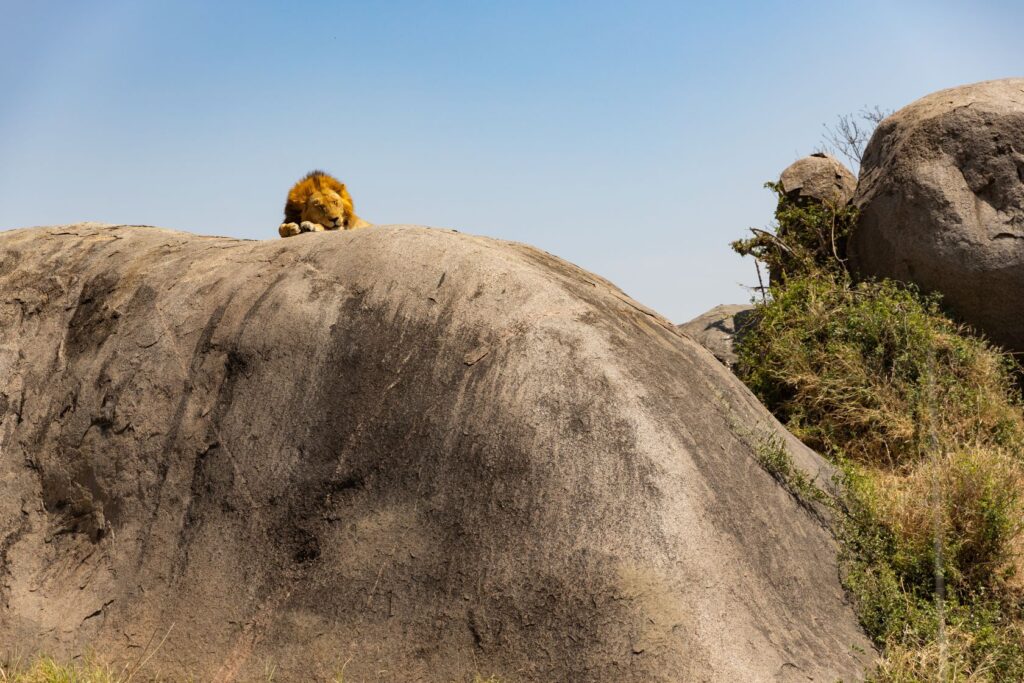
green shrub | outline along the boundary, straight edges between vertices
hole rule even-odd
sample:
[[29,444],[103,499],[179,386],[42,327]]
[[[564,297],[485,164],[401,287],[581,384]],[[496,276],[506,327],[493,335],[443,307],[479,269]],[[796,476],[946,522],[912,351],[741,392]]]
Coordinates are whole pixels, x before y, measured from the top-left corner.
[[846,244],[857,219],[857,210],[849,205],[822,203],[807,199],[794,199],[787,196],[779,183],[768,182],[764,185],[776,194],[778,201],[776,211],[777,227],[774,233],[752,228],[753,237],[732,242],[731,247],[742,255],[752,255],[767,266],[773,284],[786,282],[790,279],[819,271],[835,274],[845,273]]
[[[1024,591],[1021,587],[1024,510],[1024,418],[1017,384],[1020,370],[1012,358],[952,320],[942,309],[940,298],[891,281],[853,281],[843,261],[846,240],[857,219],[853,208],[792,201],[771,183],[778,197],[775,234],[756,231],[754,238],[733,243],[734,250],[757,257],[771,272],[769,294],[756,309],[756,322],[737,343],[737,374],[793,433],[839,466],[846,475],[842,495],[832,502],[841,549],[843,576],[865,630],[885,652],[872,681],[1024,681]],[[762,464],[799,497],[801,478],[768,447],[758,451]]]
[[930,435],[926,428],[941,420],[935,428],[961,441],[1019,448],[1024,441],[1024,425],[1013,385],[1013,360],[978,338],[969,336],[940,311],[937,298],[920,296],[917,292],[888,281],[853,284],[829,273],[789,279],[785,285],[772,286],[772,301],[758,308],[757,319],[738,347],[737,372],[772,412],[803,440],[823,453],[836,453],[867,464],[890,467],[907,465],[919,458]]

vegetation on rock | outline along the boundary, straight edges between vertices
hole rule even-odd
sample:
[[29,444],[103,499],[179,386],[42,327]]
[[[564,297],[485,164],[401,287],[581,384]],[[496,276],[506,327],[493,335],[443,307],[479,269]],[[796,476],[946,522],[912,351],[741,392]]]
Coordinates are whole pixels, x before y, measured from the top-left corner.
[[843,277],[847,271],[845,265],[846,243],[856,221],[856,209],[850,206],[817,202],[812,199],[795,199],[786,195],[780,183],[769,182],[764,185],[779,196],[776,212],[777,226],[774,233],[752,228],[753,237],[732,242],[731,247],[742,255],[750,255],[768,267],[772,283],[785,284],[792,278],[802,279],[810,274]]
[[[778,196],[775,234],[763,230],[732,245],[737,252],[755,257],[769,269],[771,283],[756,310],[756,324],[737,344],[737,373],[773,413],[796,435],[840,467],[846,481],[838,498],[830,502],[843,548],[843,575],[865,628],[885,654],[872,681],[1024,681],[1024,533],[1024,419],[1018,382],[1020,368],[1010,356],[952,320],[943,310],[940,298],[890,280],[853,281],[845,266],[845,243],[858,218],[854,207],[799,201],[785,195],[777,184],[767,184]],[[774,465],[787,461],[769,450],[762,462],[775,476],[793,479]]]
[[[0,659],[0,683],[129,683],[137,677],[148,680],[192,682],[196,679],[192,675],[183,673],[175,678],[155,678],[144,672],[139,664],[131,667],[125,667],[119,671],[107,665],[94,661],[78,664],[65,665],[49,657],[39,656],[26,663],[19,660],[7,662]],[[496,677],[485,678],[476,673],[472,679],[472,683],[500,683]],[[276,680],[273,667],[270,667],[262,681],[266,683],[272,683]],[[333,683],[345,683],[344,673],[339,673],[329,680]]]
[[19,661],[9,662],[0,662],[0,683],[126,683],[133,678],[127,670],[121,676],[108,667],[95,663],[89,663],[78,665],[63,665],[48,657],[38,657],[26,664]]

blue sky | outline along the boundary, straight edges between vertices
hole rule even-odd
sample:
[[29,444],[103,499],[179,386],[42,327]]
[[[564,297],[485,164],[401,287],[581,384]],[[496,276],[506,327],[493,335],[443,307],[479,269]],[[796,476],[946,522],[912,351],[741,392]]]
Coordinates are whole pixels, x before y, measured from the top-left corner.
[[762,184],[821,143],[822,125],[869,104],[894,109],[937,89],[980,80],[1024,75],[1023,3],[999,2],[569,2],[203,2],[177,1],[7,2],[0,3],[0,229],[91,220],[156,225],[199,233],[275,239],[286,189],[307,170],[322,167],[347,182],[360,214],[374,223],[417,223],[531,243],[596,272],[675,321],[685,320],[718,303],[746,301],[755,278],[752,265],[729,252],[728,242],[770,222],[773,200]]

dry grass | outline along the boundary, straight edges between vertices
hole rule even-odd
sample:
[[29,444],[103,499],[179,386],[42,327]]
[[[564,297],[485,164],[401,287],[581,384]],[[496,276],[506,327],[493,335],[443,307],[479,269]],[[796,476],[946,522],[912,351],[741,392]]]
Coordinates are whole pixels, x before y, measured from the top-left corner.
[[[1019,575],[1023,568],[1018,549],[1024,537],[1024,468],[1019,460],[1002,449],[977,447],[938,455],[902,475],[884,471],[874,473],[878,486],[877,510],[899,541],[898,556],[893,558],[905,574],[934,575],[936,538],[940,538],[946,579],[954,589],[965,593],[978,586],[995,586]],[[912,566],[924,560],[925,566]]]
[[[119,671],[97,661],[90,661],[80,664],[62,664],[49,657],[39,656],[27,661],[17,659],[7,662],[0,661],[0,683],[130,683],[137,676],[141,676],[139,667],[125,667]],[[492,676],[486,678],[476,673],[471,683],[500,683],[499,678]],[[195,680],[190,674],[182,674],[179,678],[167,679],[184,683],[191,683]],[[275,671],[271,668],[262,680],[266,683],[272,683],[275,679]],[[331,679],[331,683],[346,683],[343,670]]]
[[16,660],[10,663],[0,664],[0,683],[128,683],[132,677],[126,672],[116,673],[108,667],[94,662],[88,662],[82,665],[63,665],[48,657],[38,657],[25,664]]
[[[998,673],[999,663],[996,657],[991,654],[974,663],[967,654],[978,646],[979,637],[969,631],[953,628],[947,630],[945,647],[935,640],[926,643],[914,642],[895,642],[887,649],[886,656],[873,676],[868,679],[871,683],[922,683],[927,681],[940,680],[946,683],[988,683]],[[940,678],[936,678],[936,672],[940,672]]]

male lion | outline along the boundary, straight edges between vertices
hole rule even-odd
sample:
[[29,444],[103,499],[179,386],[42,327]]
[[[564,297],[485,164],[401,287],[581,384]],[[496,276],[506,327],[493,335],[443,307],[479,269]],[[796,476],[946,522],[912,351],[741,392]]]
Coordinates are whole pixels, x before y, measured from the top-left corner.
[[344,184],[322,171],[316,170],[309,173],[292,187],[288,194],[284,212],[284,221],[279,228],[280,237],[288,237],[304,232],[315,232],[329,230],[347,230],[372,226],[372,225],[355,215],[353,202]]

